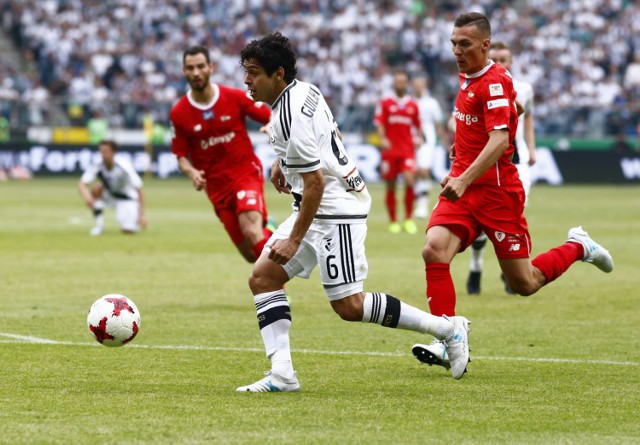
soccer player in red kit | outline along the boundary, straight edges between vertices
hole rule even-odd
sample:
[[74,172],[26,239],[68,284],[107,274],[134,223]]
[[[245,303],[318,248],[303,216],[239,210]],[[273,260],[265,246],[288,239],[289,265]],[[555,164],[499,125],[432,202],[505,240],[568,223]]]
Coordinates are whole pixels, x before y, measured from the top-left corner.
[[271,115],[270,109],[264,104],[255,102],[242,90],[210,83],[210,77],[213,67],[210,61],[208,49],[202,46],[193,46],[184,51],[183,58],[183,72],[191,88],[174,106],[170,114],[173,134],[172,151],[177,156],[180,170],[191,179],[196,190],[205,190],[216,212],[236,247],[248,262],[255,262],[272,232],[266,228],[267,212],[264,196],[264,181],[261,162],[254,152],[245,124],[246,116],[262,124],[268,123]]
[[[408,233],[413,234],[417,233],[417,228],[412,219],[413,208],[415,199],[414,186],[417,168],[416,163],[416,149],[422,144],[421,127],[418,105],[414,99],[407,94],[409,79],[408,73],[402,71],[395,71],[393,78],[394,95],[387,96],[380,101],[377,107],[374,120],[381,142],[382,156],[381,173],[386,185],[386,197],[385,201],[391,223],[389,229],[390,233],[399,233],[403,228]],[[405,208],[405,221],[402,227],[397,221],[396,200],[396,179],[401,173],[405,184],[404,204]]]
[[[483,230],[492,242],[502,270],[513,291],[524,296],[530,295],[557,278],[578,260],[589,262],[605,272],[612,272],[613,259],[607,250],[591,239],[581,227],[571,228],[565,243],[530,260],[531,241],[524,213],[525,193],[515,165],[511,162],[518,117],[515,93],[511,76],[505,68],[488,59],[491,31],[489,20],[481,13],[464,13],[457,17],[451,36],[452,48],[460,74],[460,87],[453,114],[456,120],[455,140],[451,155],[453,160],[451,171],[443,180],[439,201],[430,217],[425,244],[422,253],[426,267],[427,297],[432,315],[446,315],[456,321],[463,318],[455,316],[456,295],[450,272],[450,264],[457,253],[465,250]],[[435,342],[430,345],[415,345],[412,352],[421,362],[449,367],[448,358],[441,342]],[[468,327],[468,321],[464,319],[459,322]]]

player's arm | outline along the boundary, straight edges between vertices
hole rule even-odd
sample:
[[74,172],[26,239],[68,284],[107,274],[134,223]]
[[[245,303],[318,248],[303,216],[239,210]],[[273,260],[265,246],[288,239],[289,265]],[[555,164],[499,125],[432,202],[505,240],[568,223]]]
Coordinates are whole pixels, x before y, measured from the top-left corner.
[[78,189],[83,200],[89,208],[93,208],[93,207],[95,200],[89,189],[88,184],[86,183],[81,179],[78,184]]
[[415,128],[416,136],[414,140],[414,145],[416,150],[417,150],[424,144],[425,140],[422,130],[422,123],[418,111],[414,116],[413,120],[413,124]]
[[[449,136],[444,126],[441,122],[437,122],[435,123],[436,129],[436,131],[444,147],[448,147],[452,144],[451,143]],[[454,125],[455,127],[455,123],[454,121]]]
[[296,253],[314,218],[317,213],[324,191],[325,182],[321,169],[309,172],[301,173],[304,185],[304,190],[297,218],[295,222],[288,238],[275,241],[272,246],[269,255],[270,259],[281,265],[287,263]]
[[141,228],[146,229],[147,225],[146,217],[145,212],[145,203],[143,189],[142,187],[137,188],[139,207],[138,223]]
[[453,177],[447,176],[443,179],[442,184],[443,188],[440,194],[450,200],[455,202],[463,195],[467,187],[471,184],[500,159],[509,146],[509,133],[508,129],[497,129],[489,132],[489,140],[474,162],[458,177]]
[[272,163],[271,176],[271,182],[279,193],[291,194],[291,191],[286,181],[286,179],[281,169],[277,159]]
[[380,141],[382,151],[390,150],[391,146],[389,139],[387,138],[385,126],[383,124],[376,121],[375,124]]
[[193,166],[188,158],[183,156],[178,156],[178,166],[181,172],[187,176],[192,180],[194,188],[199,191],[206,187],[205,171],[197,169]]
[[240,98],[239,98],[241,106],[245,113],[247,115],[253,120],[264,125],[269,123],[272,114],[271,110],[265,103],[261,102],[256,102],[250,97],[248,92],[246,92],[239,90],[240,94]]

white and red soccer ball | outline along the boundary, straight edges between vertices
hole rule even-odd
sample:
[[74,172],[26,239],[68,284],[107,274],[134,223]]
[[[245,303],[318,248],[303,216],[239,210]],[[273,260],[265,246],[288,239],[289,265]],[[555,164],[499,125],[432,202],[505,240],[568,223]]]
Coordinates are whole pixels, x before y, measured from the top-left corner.
[[106,346],[121,346],[133,340],[139,330],[141,319],[138,309],[134,303],[128,298],[119,294],[109,294],[100,298],[94,302],[89,311],[87,319],[88,326],[97,341]]

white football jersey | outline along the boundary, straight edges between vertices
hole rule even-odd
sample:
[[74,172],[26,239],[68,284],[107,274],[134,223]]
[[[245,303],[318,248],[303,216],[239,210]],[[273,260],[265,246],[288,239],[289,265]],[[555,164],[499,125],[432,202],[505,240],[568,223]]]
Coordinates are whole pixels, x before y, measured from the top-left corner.
[[513,84],[517,99],[525,110],[519,117],[515,140],[518,151],[519,161],[520,164],[527,164],[530,158],[528,147],[524,135],[524,121],[525,115],[533,114],[534,92],[532,85],[526,82],[520,81],[513,79]]
[[298,209],[300,200],[304,193],[303,179],[300,174],[321,169],[324,176],[325,188],[316,219],[336,223],[365,221],[371,205],[371,199],[365,184],[355,164],[346,151],[338,135],[337,124],[320,90],[315,86],[295,79],[287,86],[272,105],[273,115],[271,122],[271,144],[277,156],[278,162],[295,198],[294,209]]
[[81,178],[82,182],[88,184],[98,179],[102,182],[104,188],[113,198],[120,199],[138,200],[138,194],[137,190],[143,186],[142,180],[127,158],[116,155],[114,157],[114,164],[111,170],[107,169],[101,157],[99,162],[90,166],[83,174]]
[[431,147],[436,147],[436,138],[437,134],[436,129],[436,123],[443,123],[443,112],[437,100],[430,96],[426,95],[415,99],[419,106],[420,120],[421,121],[423,134],[425,138],[425,144]]

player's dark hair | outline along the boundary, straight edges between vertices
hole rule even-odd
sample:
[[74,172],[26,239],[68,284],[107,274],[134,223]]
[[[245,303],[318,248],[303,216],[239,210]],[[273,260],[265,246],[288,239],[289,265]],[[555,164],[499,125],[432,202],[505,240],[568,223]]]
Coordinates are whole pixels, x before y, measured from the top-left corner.
[[481,33],[487,37],[491,37],[491,26],[489,21],[487,17],[481,13],[475,12],[461,13],[456,19],[454,23],[454,27],[476,26]]
[[491,42],[490,48],[488,49],[493,50],[510,50],[510,48],[508,44],[506,42],[502,41],[494,41],[496,42]]
[[284,69],[284,81],[288,84],[294,80],[297,74],[296,62],[297,56],[289,39],[279,32],[275,32],[267,35],[263,38],[251,41],[241,52],[241,57],[240,64],[242,65],[249,60],[253,60],[259,64],[270,77],[280,66]]
[[111,148],[113,152],[117,152],[118,147],[117,143],[113,140],[109,139],[104,139],[99,142],[98,146],[102,145],[106,145],[110,147]]
[[183,53],[183,66],[185,63],[187,55],[188,56],[193,56],[198,54],[202,54],[204,55],[207,62],[208,63],[210,63],[210,56],[208,48],[204,46],[200,45],[195,45],[188,47]]

